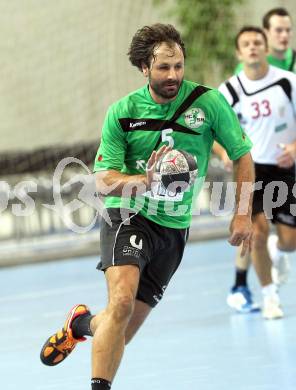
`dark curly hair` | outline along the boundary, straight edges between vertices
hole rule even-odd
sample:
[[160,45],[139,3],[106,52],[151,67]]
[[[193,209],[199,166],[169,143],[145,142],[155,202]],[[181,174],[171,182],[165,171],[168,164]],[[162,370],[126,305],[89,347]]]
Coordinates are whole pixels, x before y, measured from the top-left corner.
[[159,23],[149,26],[145,26],[138,30],[132,39],[128,54],[130,62],[135,66],[141,71],[142,69],[142,64],[144,64],[148,67],[150,67],[151,59],[154,58],[154,54],[155,48],[164,42],[169,46],[173,47],[177,43],[179,45],[182,51],[185,59],[185,46],[180,34],[175,28],[175,27],[169,24],[164,24]]

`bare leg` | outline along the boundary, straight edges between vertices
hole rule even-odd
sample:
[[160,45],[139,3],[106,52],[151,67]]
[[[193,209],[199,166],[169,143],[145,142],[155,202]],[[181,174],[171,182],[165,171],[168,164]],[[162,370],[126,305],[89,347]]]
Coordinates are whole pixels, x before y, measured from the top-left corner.
[[104,311],[100,313],[98,320],[97,326],[94,333],[92,353],[92,376],[112,381],[115,375],[121,360],[123,354],[125,342],[125,332],[134,310],[135,300],[139,282],[140,273],[138,267],[130,265],[125,266],[111,267],[106,270],[105,275],[107,280],[109,297],[108,305]]
[[264,214],[260,213],[253,217],[253,226],[254,230],[253,235],[253,241],[252,256],[253,264],[262,287],[272,284],[271,269],[271,260],[267,248],[267,242],[269,231],[268,221],[266,219]]
[[152,309],[150,306],[143,302],[138,300],[136,300],[133,314],[130,320],[125,333],[125,344],[128,344],[141,326],[151,311]]
[[[134,336],[145,320],[153,308],[141,301],[137,300],[135,302],[134,310],[127,327],[125,333],[125,344],[128,344]],[[94,334],[101,321],[105,314],[105,310],[103,310],[94,317],[92,318],[91,323],[91,329],[93,334]]]
[[291,252],[295,251],[296,247],[296,228],[292,227],[278,223],[277,222],[276,226],[278,237],[278,249],[285,252]]
[[248,270],[251,263],[251,256],[248,254],[244,255],[246,256],[241,256],[241,251],[242,247],[240,247],[237,252],[235,260],[235,264],[237,269],[244,270],[244,271]]

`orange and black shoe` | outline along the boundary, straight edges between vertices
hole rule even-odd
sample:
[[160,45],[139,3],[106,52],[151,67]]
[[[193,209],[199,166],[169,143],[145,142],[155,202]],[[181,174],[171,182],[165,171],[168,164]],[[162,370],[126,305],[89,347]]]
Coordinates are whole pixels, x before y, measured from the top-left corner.
[[82,304],[78,304],[73,307],[69,313],[63,328],[59,331],[50,337],[44,344],[40,354],[40,359],[45,365],[52,366],[56,365],[63,361],[72,351],[75,347],[78,342],[81,342],[86,340],[85,336],[78,339],[73,337],[72,329],[71,327],[74,319],[81,315],[86,314],[90,314],[90,310],[87,306]]

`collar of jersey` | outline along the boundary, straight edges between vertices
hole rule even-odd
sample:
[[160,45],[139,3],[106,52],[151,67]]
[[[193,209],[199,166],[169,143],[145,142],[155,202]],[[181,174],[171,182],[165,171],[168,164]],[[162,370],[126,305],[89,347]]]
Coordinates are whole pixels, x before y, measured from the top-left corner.
[[[265,86],[266,80],[270,79],[273,72],[274,68],[277,68],[274,66],[269,64],[268,66],[268,70],[265,76],[262,78],[256,80],[252,80],[248,78],[244,70],[241,71],[240,75],[237,76],[242,80],[243,83],[248,83],[254,85],[254,86],[257,85],[256,88],[260,88],[257,86],[263,84],[263,86]],[[246,91],[249,92],[251,91]]]

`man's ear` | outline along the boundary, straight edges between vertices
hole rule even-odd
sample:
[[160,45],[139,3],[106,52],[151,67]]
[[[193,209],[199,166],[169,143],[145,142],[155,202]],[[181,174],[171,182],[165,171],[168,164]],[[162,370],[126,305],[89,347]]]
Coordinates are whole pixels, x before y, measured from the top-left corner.
[[147,65],[143,63],[142,64],[142,70],[144,77],[148,77],[149,73],[149,69]]

